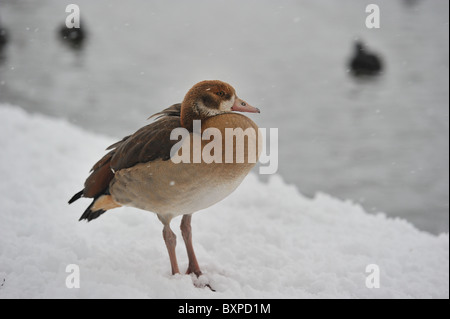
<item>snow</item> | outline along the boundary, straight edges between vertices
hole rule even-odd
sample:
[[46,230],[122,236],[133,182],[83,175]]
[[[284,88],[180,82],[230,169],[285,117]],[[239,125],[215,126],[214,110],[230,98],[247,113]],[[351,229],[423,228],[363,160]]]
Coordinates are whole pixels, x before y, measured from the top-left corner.
[[[418,230],[405,220],[388,218],[382,214],[368,214],[358,205],[322,194],[309,198],[302,196],[295,187],[288,185],[278,176],[273,176],[264,184],[253,174],[230,196],[222,202],[193,216],[193,241],[204,276],[197,280],[188,275],[170,275],[170,266],[162,235],[162,226],[154,214],[129,208],[121,208],[109,212],[89,224],[77,220],[90,201],[81,200],[69,206],[66,201],[81,188],[89,169],[115,139],[86,132],[64,120],[29,114],[16,106],[0,105],[1,126],[0,155],[0,283],[0,298],[449,298],[449,234],[436,236]],[[366,288],[366,266],[376,264],[380,270],[380,289]],[[80,289],[67,289],[66,283],[68,265],[78,265],[80,270]],[[187,258],[176,218],[171,226],[178,236],[177,254],[181,269],[187,269]],[[217,291],[195,287],[192,281],[208,283]]]

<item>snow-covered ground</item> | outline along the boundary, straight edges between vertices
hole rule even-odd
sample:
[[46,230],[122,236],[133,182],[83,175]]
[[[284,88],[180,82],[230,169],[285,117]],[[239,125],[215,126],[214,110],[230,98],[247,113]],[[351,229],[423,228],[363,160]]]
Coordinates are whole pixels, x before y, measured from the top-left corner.
[[[199,261],[205,274],[201,280],[208,281],[217,292],[195,287],[189,275],[171,276],[168,255],[161,235],[162,227],[154,214],[128,208],[117,209],[88,224],[77,221],[89,201],[82,200],[70,206],[66,203],[73,193],[79,190],[90,168],[113,139],[86,132],[60,119],[28,114],[19,107],[0,105],[0,289],[0,298],[86,298],[103,297],[130,298],[349,298],[449,298],[449,234],[436,236],[420,231],[404,220],[388,218],[382,214],[372,215],[353,203],[340,201],[325,194],[318,194],[313,199],[302,196],[295,187],[288,185],[278,176],[273,176],[267,184],[250,175],[235,193],[219,204],[193,216],[194,243]],[[80,289],[66,288],[66,266],[73,263],[80,267]],[[368,275],[365,271],[368,264],[377,264],[380,270],[380,289],[368,289],[365,284]],[[171,226],[178,235],[177,253],[182,269],[188,265],[176,218]]]

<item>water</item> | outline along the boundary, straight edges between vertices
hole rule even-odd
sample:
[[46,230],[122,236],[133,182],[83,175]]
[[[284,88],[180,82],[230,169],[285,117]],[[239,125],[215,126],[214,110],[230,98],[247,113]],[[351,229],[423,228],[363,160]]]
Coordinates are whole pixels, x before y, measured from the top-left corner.
[[[242,98],[261,109],[262,113],[251,117],[262,127],[279,127],[279,172],[287,182],[296,184],[301,192],[311,196],[320,191],[360,203],[368,210],[408,219],[421,229],[434,233],[449,232],[449,2],[444,0],[402,1],[377,1],[381,10],[381,29],[365,28],[365,2],[357,0],[261,1],[126,1],[76,1],[81,9],[83,26],[90,32],[84,50],[73,51],[57,40],[57,30],[66,19],[65,7],[70,1],[0,0],[0,22],[9,29],[12,39],[4,54],[6,58],[0,66],[0,101],[19,105],[30,111],[64,118],[89,130],[121,138],[145,124],[148,116],[182,99],[186,91],[195,83],[204,79],[220,79],[231,83]],[[346,66],[355,37],[365,40],[370,49],[384,56],[386,73],[376,80],[356,81],[347,74]]]

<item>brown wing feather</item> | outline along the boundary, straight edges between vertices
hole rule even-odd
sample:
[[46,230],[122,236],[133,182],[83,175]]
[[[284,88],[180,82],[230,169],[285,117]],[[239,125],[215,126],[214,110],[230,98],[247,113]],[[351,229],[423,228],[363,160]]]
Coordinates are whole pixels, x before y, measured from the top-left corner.
[[[105,192],[114,176],[114,174],[111,170],[109,163],[112,156],[110,152],[105,156],[95,165],[91,174],[86,180],[84,185],[83,196],[86,197],[93,198],[97,197]],[[103,163],[101,166],[101,161]]]
[[157,121],[140,129],[126,140],[116,147],[110,162],[111,168],[115,171],[122,169],[131,167],[139,163],[144,163],[159,159],[167,160],[170,159],[170,150],[177,140],[170,140],[170,135],[172,130],[180,126],[180,118],[178,117],[170,116],[161,118]]
[[[108,147],[109,152],[93,166],[90,176],[86,179],[82,193],[83,197],[96,198],[103,194],[107,194],[110,182],[114,178],[114,174],[121,169],[128,168],[140,163],[144,163],[159,159],[167,160],[170,159],[170,150],[177,140],[170,140],[170,134],[172,130],[180,126],[180,114],[181,104],[176,104],[156,114],[151,117],[156,117],[156,121],[140,129],[132,135],[124,137],[121,141],[115,143]],[[72,198],[71,202],[81,197],[81,191]]]
[[167,108],[162,111],[152,115],[148,118],[155,118],[156,120],[163,117],[168,116],[180,117],[181,111],[181,104],[179,103],[177,104],[175,104]]

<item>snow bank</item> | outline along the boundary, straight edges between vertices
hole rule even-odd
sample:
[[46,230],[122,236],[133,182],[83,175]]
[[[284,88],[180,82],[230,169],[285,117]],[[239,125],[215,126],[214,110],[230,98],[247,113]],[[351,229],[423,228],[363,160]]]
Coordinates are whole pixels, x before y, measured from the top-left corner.
[[[186,275],[171,276],[168,255],[161,235],[162,227],[154,214],[129,208],[117,209],[88,224],[77,221],[89,201],[82,200],[70,206],[66,203],[73,193],[79,190],[89,169],[114,139],[87,133],[64,121],[28,114],[16,107],[1,105],[0,110],[0,176],[0,298],[30,297],[35,298],[132,298],[393,298],[449,298],[449,237],[446,233],[437,237],[420,231],[404,220],[389,219],[382,215],[369,215],[359,206],[320,194],[313,199],[305,198],[275,175],[266,185],[251,174],[232,196],[212,208],[195,214],[193,220],[194,243],[205,277],[217,291],[193,287],[193,278]],[[80,268],[80,289],[68,289],[65,284],[68,264],[77,264]],[[371,263],[380,267],[380,289],[366,288],[366,267]],[[179,238],[177,252],[181,269],[187,268],[187,258],[178,228],[179,217],[172,224]]]

